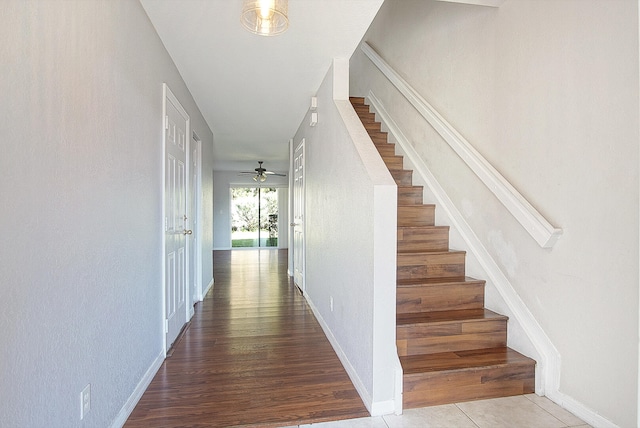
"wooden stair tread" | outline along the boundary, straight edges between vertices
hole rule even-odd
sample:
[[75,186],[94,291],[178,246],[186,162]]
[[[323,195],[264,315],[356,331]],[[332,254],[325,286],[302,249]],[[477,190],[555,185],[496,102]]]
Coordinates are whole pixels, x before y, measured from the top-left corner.
[[[397,226],[398,229],[401,229],[410,231],[413,229],[419,230],[422,229],[449,229],[450,227],[451,226],[441,225],[419,226],[413,226],[410,225],[406,226]],[[432,206],[433,205],[425,204],[420,204],[420,206],[424,205],[428,206]],[[403,205],[406,206],[415,206],[413,205]]]
[[454,254],[466,254],[466,251],[462,250],[457,250],[450,249],[446,250],[437,251],[415,250],[409,250],[401,252],[398,252],[398,255],[405,255],[409,256],[414,255],[424,255],[428,256],[431,255]]
[[445,372],[484,369],[505,367],[511,365],[535,365],[535,361],[507,347],[499,347],[501,348],[480,349],[432,354],[425,354],[405,356],[399,357],[403,370],[405,376],[417,375],[432,372]]
[[[401,253],[419,251],[441,251],[449,249],[449,234],[450,230],[449,226],[436,226],[431,223],[419,226],[415,226],[408,218],[406,222],[401,218],[397,225],[397,252]],[[400,194],[397,199],[400,200]]]
[[[426,229],[431,229],[429,230],[438,229],[450,229],[450,226],[446,225],[434,225],[422,226],[404,225],[400,225],[396,227],[401,230],[410,232],[413,231],[418,231]],[[434,207],[433,205],[427,204],[417,204],[413,205],[399,205],[399,207],[406,207],[423,206]]]
[[476,283],[484,283],[484,280],[480,280],[470,277],[456,277],[434,278],[413,278],[397,279],[397,287],[410,287],[433,286],[443,285],[447,284]]
[[423,323],[436,324],[452,322],[456,322],[474,320],[507,320],[508,317],[494,312],[487,309],[470,309],[466,310],[441,311],[429,312],[403,313],[398,313],[396,322],[398,326],[403,326]]

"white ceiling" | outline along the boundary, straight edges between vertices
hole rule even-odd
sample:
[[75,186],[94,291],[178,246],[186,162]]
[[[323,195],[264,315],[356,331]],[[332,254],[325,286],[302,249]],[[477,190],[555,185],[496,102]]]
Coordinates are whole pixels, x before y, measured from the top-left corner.
[[256,160],[264,160],[266,169],[280,171],[288,170],[288,141],[295,133],[309,107],[311,96],[315,94],[335,57],[350,57],[384,0],[289,0],[289,29],[282,35],[270,37],[251,34],[241,27],[240,20],[242,0],[140,0],[214,134],[214,169],[224,171],[251,170],[257,166]]

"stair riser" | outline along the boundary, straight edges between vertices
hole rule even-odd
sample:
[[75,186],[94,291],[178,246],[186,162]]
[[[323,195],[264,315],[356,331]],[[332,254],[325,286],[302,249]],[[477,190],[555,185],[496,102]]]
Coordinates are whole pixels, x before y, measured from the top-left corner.
[[437,253],[431,254],[427,253],[417,254],[406,253],[408,254],[399,253],[397,257],[397,279],[427,278],[444,278],[465,277],[465,253]]
[[416,227],[408,228],[399,227],[397,233],[397,252],[418,251],[446,251],[449,247],[449,227],[444,227],[431,226],[419,228]]
[[423,203],[423,188],[420,186],[416,186],[412,187],[398,187],[398,204],[401,205],[415,204],[420,205]]
[[374,131],[374,132],[382,130],[381,129],[381,124],[378,122],[372,122],[368,123],[363,123],[364,126],[367,131]]
[[372,141],[376,144],[390,144],[388,141],[388,134],[385,132],[374,132],[370,130],[368,130],[369,135]]
[[392,156],[382,156],[382,158],[386,165],[388,169],[402,169],[403,167],[403,157],[394,155]]
[[380,155],[384,157],[385,156],[395,156],[395,145],[390,144],[386,143],[376,143],[375,146]]
[[491,320],[493,321],[469,322],[459,322],[442,325],[413,325],[397,326],[397,344],[399,356],[440,353],[499,347],[506,346],[506,320]]
[[363,109],[356,109],[358,116],[363,123],[374,123],[376,122],[375,113],[373,113],[367,110]]
[[413,171],[411,170],[390,170],[390,172],[392,176],[398,185],[411,185],[412,183],[412,175]]
[[413,375],[405,375],[403,382],[403,408],[413,408],[492,398],[533,393],[535,389],[534,372],[534,365],[511,366],[495,368],[491,367],[472,370],[449,372],[432,372]]
[[484,307],[484,283],[479,282],[477,283],[462,283],[407,287],[399,287],[397,290],[397,302],[396,313],[403,313],[430,312],[453,310],[480,309]]
[[397,226],[403,227],[404,226],[412,226],[416,227],[423,226],[433,226],[435,221],[435,207],[432,205],[416,205],[414,206],[399,206],[397,216]]

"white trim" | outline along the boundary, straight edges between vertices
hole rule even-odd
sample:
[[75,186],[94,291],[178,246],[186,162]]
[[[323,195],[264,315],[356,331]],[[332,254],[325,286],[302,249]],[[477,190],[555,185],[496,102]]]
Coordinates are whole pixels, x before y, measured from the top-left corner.
[[204,299],[204,298],[213,287],[214,285],[214,278],[212,278],[208,285],[206,287],[203,291],[202,298],[203,301]]
[[[638,363],[637,380],[636,378],[637,386],[636,411],[636,426],[640,426],[640,335],[638,338]],[[638,16],[638,22],[640,22],[640,0],[638,0],[637,4]],[[640,331],[640,315],[639,313],[638,323],[639,333]],[[639,301],[637,302],[640,308],[640,295],[638,295]],[[638,29],[639,33],[638,36],[640,41],[640,25]],[[638,46],[639,52],[640,50],[640,46]],[[640,60],[640,54],[639,56],[639,62]],[[640,171],[640,164],[639,166],[638,166]],[[639,238],[639,243],[640,241],[640,235]],[[640,66],[640,62],[638,65]],[[640,266],[640,259],[639,264]]]
[[193,255],[195,258],[195,267],[196,271],[195,275],[196,301],[202,301],[204,296],[203,290],[202,269],[202,226],[203,222],[202,215],[202,141],[194,130],[192,133],[192,141],[195,142],[197,154],[196,175],[195,191],[196,199],[195,205],[197,222],[194,228],[192,224],[193,232],[196,238],[195,254]]
[[566,409],[591,426],[598,428],[619,428],[619,426],[607,419],[588,407],[565,394],[558,391],[556,391],[552,394],[546,396],[560,406]]
[[493,259],[489,253],[440,185],[398,126],[375,95],[371,91],[368,96],[368,101],[403,151],[407,159],[412,164],[415,173],[419,174],[437,199],[438,209],[443,209],[451,222],[451,226],[459,232],[471,251],[477,258],[479,263],[507,305],[542,358],[536,366],[536,392],[540,395],[548,394],[558,390],[560,374],[560,355],[552,343]]
[[552,248],[562,234],[562,230],[553,226],[462,136],[413,88],[364,41],[359,47],[365,54],[398,90],[442,137],[497,198],[528,232],[542,248]]
[[119,428],[123,427],[129,417],[156,374],[164,362],[165,353],[163,349],[158,355],[147,370],[138,384],[121,409],[118,413],[111,425],[111,428]]
[[454,3],[458,3],[474,5],[482,6],[495,7],[499,7],[507,0],[437,0],[437,1]]
[[394,413],[397,415],[401,415],[403,412],[403,375],[404,375],[402,366],[398,357],[397,364],[395,370],[395,393],[394,398],[395,404]]
[[[371,403],[370,413],[372,417],[387,415],[396,413],[396,403],[395,399],[379,402],[375,402]],[[402,413],[397,413],[400,414]]]

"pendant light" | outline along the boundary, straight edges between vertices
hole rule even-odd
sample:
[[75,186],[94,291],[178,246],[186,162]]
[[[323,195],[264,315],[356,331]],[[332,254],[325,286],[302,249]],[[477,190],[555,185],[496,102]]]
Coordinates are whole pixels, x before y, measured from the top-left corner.
[[267,36],[277,35],[283,33],[288,27],[288,0],[244,0],[241,18],[242,25],[249,31],[255,34]]

